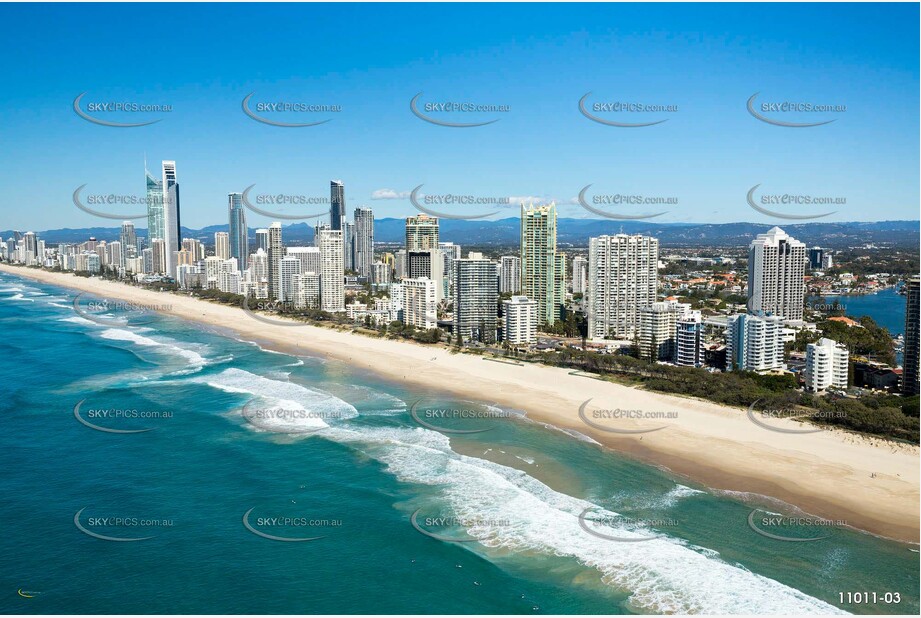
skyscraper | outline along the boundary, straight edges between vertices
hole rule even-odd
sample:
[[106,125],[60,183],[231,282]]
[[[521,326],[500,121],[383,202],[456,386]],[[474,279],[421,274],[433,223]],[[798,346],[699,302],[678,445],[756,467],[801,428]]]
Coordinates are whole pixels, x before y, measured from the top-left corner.
[[162,165],[162,184],[164,200],[163,209],[164,235],[166,258],[166,272],[170,277],[175,277],[175,253],[179,252],[181,239],[180,224],[180,206],[179,185],[176,173],[176,162],[163,160]]
[[301,274],[301,262],[299,258],[291,255],[287,255],[280,260],[279,265],[280,300],[291,303],[296,303],[297,286],[298,278]]
[[439,248],[439,219],[423,214],[406,218],[406,247],[407,252],[435,249]]
[[255,249],[257,250],[261,249],[267,253],[269,245],[268,236],[268,230],[264,228],[260,228],[255,230],[255,236],[256,244]]
[[147,206],[147,243],[149,247],[153,239],[163,239],[165,236],[164,207],[164,198],[162,181],[153,177],[151,173],[146,168],[146,160],[145,163],[146,192]]
[[517,256],[501,256],[500,260],[499,279],[499,289],[501,293],[507,293],[518,294],[521,288],[521,259]]
[[230,255],[238,260],[240,270],[245,270],[248,265],[249,248],[248,247],[248,234],[246,222],[245,211],[242,201],[242,193],[233,192],[228,194],[229,233],[230,249]]
[[317,244],[320,250],[321,261],[320,280],[320,309],[329,312],[344,311],[344,269],[342,231],[322,228],[318,231]]
[[128,259],[137,257],[137,234],[133,221],[124,221],[121,226],[120,236],[120,240],[122,247],[122,252],[125,258]]
[[582,256],[576,256],[572,262],[572,290],[573,294],[585,294],[587,290],[588,266],[588,260]]
[[902,392],[906,395],[919,395],[919,351],[921,351],[921,312],[919,312],[919,304],[921,304],[921,277],[913,276],[906,283],[906,317],[904,338]]
[[804,307],[806,252],[805,244],[794,239],[778,227],[773,227],[766,233],[758,235],[750,244],[748,267],[748,308],[751,313],[763,312],[767,314],[781,316],[788,320],[802,320]]
[[269,278],[268,276],[269,298],[276,300],[282,300],[280,282],[280,262],[284,255],[284,250],[282,242],[282,227],[280,222],[273,222],[268,229],[268,249],[267,253]]
[[344,183],[340,180],[331,180],[330,185],[331,197],[330,204],[330,229],[342,231],[346,216],[346,210],[344,191]]
[[215,256],[225,260],[231,257],[230,239],[228,232],[217,232],[214,234],[215,252]]
[[535,207],[532,205],[526,208],[522,202],[521,207],[521,239],[520,243],[521,273],[520,284],[522,294],[538,303],[539,318],[541,323],[552,324],[558,319],[560,312],[559,302],[564,279],[564,272],[557,272],[560,264],[557,254],[557,216],[555,204]]
[[639,308],[651,305],[656,299],[659,240],[650,236],[617,234],[590,238],[589,245],[587,288],[585,307],[588,320],[588,338],[599,338],[632,339],[637,333]]
[[352,244],[353,258],[353,267],[361,277],[370,278],[373,263],[374,241],[374,219],[372,209],[364,207],[354,209],[354,239]]
[[455,260],[453,267],[454,287],[454,334],[465,340],[475,340],[485,342],[494,342],[496,338],[498,291],[496,265],[490,260],[472,256]]

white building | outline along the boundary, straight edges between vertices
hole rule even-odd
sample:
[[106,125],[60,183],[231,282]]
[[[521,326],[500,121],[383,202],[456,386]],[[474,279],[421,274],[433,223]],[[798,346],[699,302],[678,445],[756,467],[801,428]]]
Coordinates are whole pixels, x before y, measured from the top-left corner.
[[755,371],[784,370],[786,366],[784,361],[783,320],[780,316],[768,316],[744,314],[729,316],[727,321],[726,338],[727,363],[726,367],[728,371],[738,370]]
[[815,392],[823,391],[832,386],[842,389],[846,389],[848,385],[848,362],[849,356],[848,349],[842,344],[827,338],[823,338],[815,343],[808,343],[806,351],[806,362],[804,374],[806,389]]
[[789,320],[803,320],[805,284],[805,273],[807,257],[805,244],[791,237],[778,227],[773,227],[767,233],[758,235],[751,243],[749,249],[748,310],[752,313],[763,312],[767,314],[781,316]]
[[437,328],[437,301],[436,282],[427,278],[417,278],[402,280],[403,312],[403,323],[422,329],[430,329]]
[[295,305],[297,308],[310,309],[317,309],[320,305],[320,278],[319,274],[313,272],[309,272],[298,275],[295,280]]
[[317,236],[317,245],[320,250],[321,261],[320,276],[320,292],[321,298],[320,307],[323,311],[332,312],[344,311],[345,307],[344,272],[344,256],[343,231],[328,229],[319,229]]
[[215,250],[215,256],[225,260],[230,258],[231,256],[230,240],[229,233],[225,232],[217,232],[214,234]]
[[663,361],[674,362],[677,354],[677,323],[690,309],[690,305],[678,303],[674,301],[661,301],[639,309],[638,337],[640,358],[655,361]]
[[689,366],[698,367],[704,365],[704,347],[702,315],[700,311],[689,311],[679,319],[676,325],[676,364],[680,366]]
[[469,257],[454,260],[454,276],[453,280],[454,300],[453,320],[455,338],[459,335],[464,340],[474,340],[493,343],[496,339],[498,291],[496,266],[494,262],[483,258],[481,254],[470,253]]
[[538,311],[537,302],[524,296],[512,296],[510,300],[503,301],[503,339],[514,345],[522,345],[536,343],[537,339]]
[[652,304],[656,299],[659,240],[650,236],[619,234],[589,238],[588,278],[585,308],[588,320],[588,336],[593,339],[609,338],[622,339],[631,339],[635,336],[638,325],[638,308]]
[[517,256],[501,256],[499,270],[499,289],[500,293],[507,293],[518,294],[521,289],[521,259]]
[[279,266],[280,276],[279,274],[280,293],[278,299],[286,302],[295,303],[297,290],[297,277],[301,275],[301,261],[296,257],[288,255],[281,259]]
[[573,258],[572,267],[572,290],[573,294],[585,294],[587,290],[588,272],[588,260],[582,256],[577,256]]

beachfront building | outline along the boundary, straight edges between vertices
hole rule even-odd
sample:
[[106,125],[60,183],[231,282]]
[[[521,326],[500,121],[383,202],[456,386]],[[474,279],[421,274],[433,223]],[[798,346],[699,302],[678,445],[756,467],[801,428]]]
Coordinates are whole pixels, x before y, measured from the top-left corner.
[[424,214],[406,217],[405,231],[406,239],[405,248],[407,252],[416,251],[422,251],[438,249],[439,245],[439,223],[438,219]]
[[269,298],[268,283],[269,278],[268,269],[268,257],[265,249],[259,248],[256,252],[250,255],[249,262],[248,276],[252,292],[255,297],[261,299],[265,299]]
[[588,336],[593,339],[609,338],[629,340],[637,336],[639,308],[651,305],[656,299],[659,246],[659,240],[651,236],[618,234],[589,238],[588,277],[585,309],[588,320]]
[[821,392],[833,386],[842,389],[846,389],[848,385],[848,366],[849,354],[846,346],[827,338],[822,338],[817,342],[808,344],[806,350],[806,360],[804,372],[805,386],[807,390],[814,392]]
[[705,356],[702,315],[700,311],[689,311],[679,319],[676,325],[676,365],[683,366],[699,367],[704,364]]
[[427,330],[437,328],[437,311],[436,282],[430,279],[424,278],[408,278],[403,280],[401,285],[402,297],[402,320],[405,325]]
[[521,259],[517,256],[501,256],[500,260],[499,275],[499,289],[500,293],[504,293],[519,294],[521,287]]
[[438,247],[443,259],[443,271],[444,275],[443,282],[443,298],[448,299],[452,299],[454,294],[453,287],[453,278],[454,260],[462,258],[461,250],[461,246],[451,242],[439,242]]
[[747,371],[766,371],[787,369],[784,360],[783,319],[779,316],[772,316],[745,314],[737,314],[727,318],[726,337],[726,371],[742,370]]
[[301,263],[298,258],[290,255],[287,255],[281,259],[279,267],[280,274],[279,278],[280,284],[280,291],[279,300],[291,303],[296,302],[297,279],[301,274]]
[[758,235],[749,246],[748,311],[756,314],[760,312],[782,317],[788,320],[803,320],[805,285],[805,270],[807,259],[805,244],[791,237],[778,227],[773,227],[766,233]]
[[906,310],[903,358],[902,393],[908,396],[919,394],[919,353],[921,346],[921,312],[919,312],[919,304],[921,304],[921,278],[916,276],[911,278],[905,283],[906,291]]
[[444,261],[440,250],[436,248],[434,249],[418,250],[406,251],[406,276],[409,278],[427,278],[436,282],[436,290],[437,300],[440,301],[444,298],[444,284],[445,274],[443,269],[444,265]]
[[284,249],[282,241],[282,227],[280,222],[273,222],[268,229],[267,241],[268,245],[267,254],[269,274],[269,297],[275,300],[281,300],[280,275],[280,262],[284,255]]
[[175,254],[180,250],[181,234],[179,192],[179,185],[176,170],[176,162],[164,160],[162,166],[163,216],[165,251],[166,266],[163,272],[171,277],[175,277],[176,272]]
[[565,294],[565,271],[562,267],[565,263],[563,256],[557,253],[557,215],[555,203],[536,207],[532,205],[526,207],[522,202],[521,213],[520,258],[521,262],[520,290],[524,295],[538,302],[540,323],[553,324],[559,317]]
[[229,240],[230,256],[237,259],[240,269],[245,271],[248,267],[248,258],[249,254],[248,239],[248,233],[245,214],[242,199],[242,193],[236,192],[230,192],[228,196]]
[[525,345],[537,343],[538,307],[537,302],[524,296],[512,296],[511,299],[502,301],[503,311],[503,326],[502,331],[504,340],[513,345]]
[[453,316],[455,337],[460,337],[462,341],[474,340],[484,342],[492,342],[496,341],[498,295],[497,272],[495,263],[479,254],[470,253],[468,258],[453,260],[454,269],[453,274],[454,303]]
[[121,226],[120,235],[120,241],[122,245],[125,259],[136,258],[138,255],[138,239],[134,223],[131,221],[124,221]]
[[309,246],[305,247],[286,247],[286,256],[297,258],[301,264],[301,273],[305,273],[310,272],[319,273],[321,269],[321,262],[322,264],[320,249],[318,246]]
[[354,226],[352,248],[352,261],[354,270],[358,272],[359,276],[368,279],[372,279],[372,266],[374,262],[374,218],[372,209],[367,207],[355,208],[354,215]]
[[321,261],[320,272],[320,294],[321,298],[320,307],[323,311],[332,312],[344,311],[345,306],[344,283],[344,268],[342,231],[324,228],[319,230],[317,242],[320,252]]
[[638,341],[640,358],[655,361],[661,361],[674,362],[677,354],[677,323],[690,309],[690,305],[678,303],[674,301],[663,301],[639,308],[638,327]]
[[319,308],[321,300],[320,287],[320,277],[318,273],[314,272],[307,272],[297,276],[295,280],[295,307],[302,309],[315,309]]

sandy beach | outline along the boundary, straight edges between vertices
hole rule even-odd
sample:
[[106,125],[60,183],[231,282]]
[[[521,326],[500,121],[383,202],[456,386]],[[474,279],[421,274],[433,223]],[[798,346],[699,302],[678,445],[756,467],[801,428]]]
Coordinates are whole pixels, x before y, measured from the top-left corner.
[[[851,527],[914,544],[919,541],[919,449],[837,430],[791,434],[767,430],[750,421],[745,411],[698,400],[659,394],[571,373],[568,369],[488,361],[480,356],[454,353],[443,347],[425,346],[307,325],[290,326],[260,322],[239,309],[176,294],[166,294],[99,279],[0,265],[0,271],[110,298],[163,307],[162,313],[233,331],[239,337],[279,351],[339,359],[358,371],[367,371],[428,389],[524,411],[530,419],[586,434],[604,446],[658,466],[715,489],[760,494],[783,500],[813,515],[847,522]],[[592,411],[615,409],[662,413],[669,418],[633,420],[595,418]],[[613,433],[589,426],[580,419],[579,409],[590,398],[584,409],[593,423],[622,430],[664,428],[655,432],[629,435]],[[773,419],[771,426],[804,430],[802,423]]]

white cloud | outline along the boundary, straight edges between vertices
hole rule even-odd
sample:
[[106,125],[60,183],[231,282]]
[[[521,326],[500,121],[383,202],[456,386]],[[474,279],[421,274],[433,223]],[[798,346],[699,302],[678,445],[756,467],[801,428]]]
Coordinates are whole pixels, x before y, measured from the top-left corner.
[[379,189],[372,192],[371,197],[372,200],[384,200],[405,199],[409,199],[411,191],[398,191],[391,189],[384,189]]

